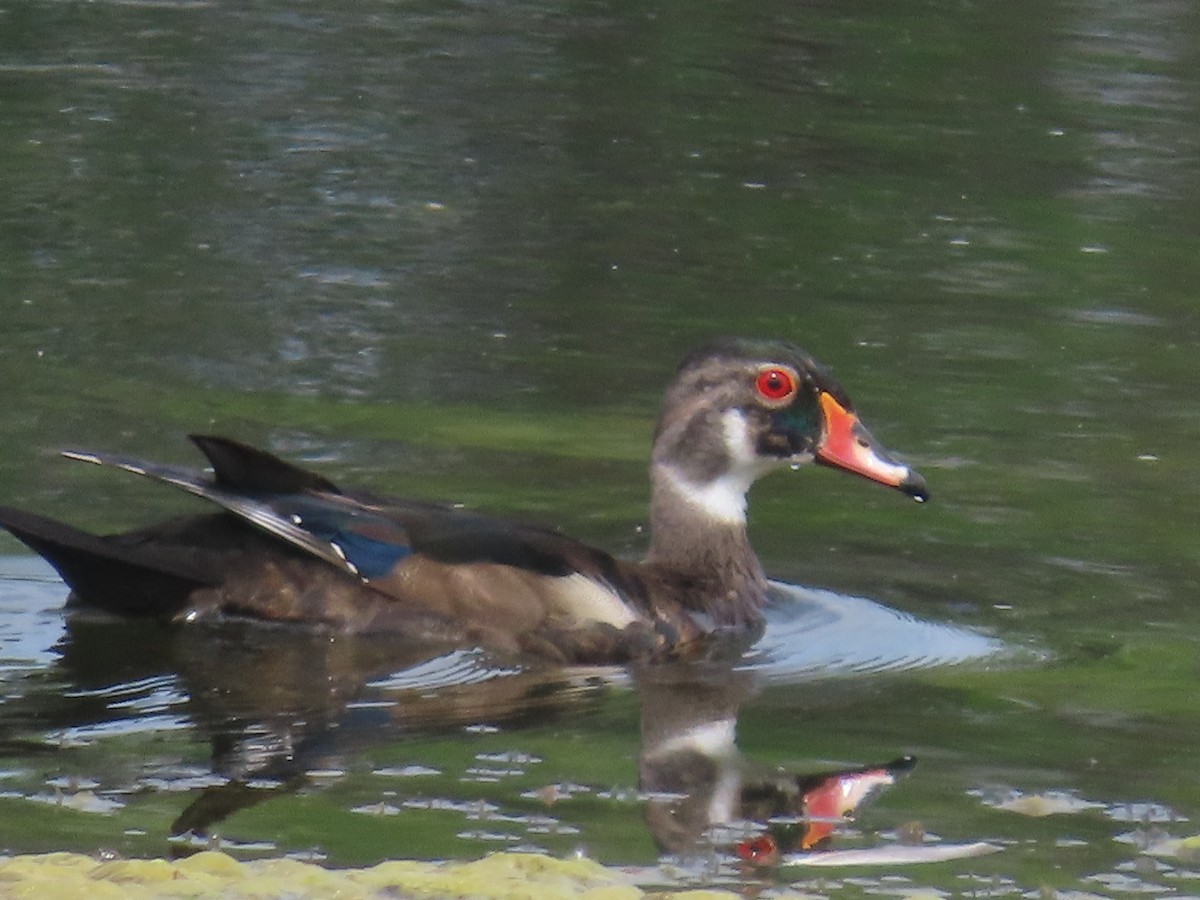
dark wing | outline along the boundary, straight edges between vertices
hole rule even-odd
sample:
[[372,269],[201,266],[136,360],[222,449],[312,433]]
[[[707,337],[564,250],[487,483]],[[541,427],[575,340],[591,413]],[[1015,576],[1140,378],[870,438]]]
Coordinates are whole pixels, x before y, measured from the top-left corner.
[[384,501],[348,495],[328,480],[245,444],[215,436],[192,436],[213,465],[213,475],[184,467],[151,463],[116,454],[70,451],[63,453],[69,458],[115,467],[167,483],[208,500],[271,535],[366,581],[384,575],[413,553],[447,564],[492,563],[507,565],[544,575],[567,575],[580,570],[616,586],[621,580],[618,564],[609,556],[549,530],[518,524],[437,504],[412,501]]
[[[261,529],[342,569],[358,574],[332,542],[303,526],[302,519],[284,503],[290,496],[257,495],[228,489],[222,486],[219,480],[195,469],[143,461],[122,455],[84,451],[64,451],[63,455],[68,458],[100,465],[111,466],[175,486],[214,503]],[[299,501],[306,495],[295,495]]]
[[543,575],[560,576],[592,567],[607,556],[555,531],[458,509],[432,504],[403,502],[390,504],[381,510],[405,529],[415,553],[446,564],[496,563],[527,570]]

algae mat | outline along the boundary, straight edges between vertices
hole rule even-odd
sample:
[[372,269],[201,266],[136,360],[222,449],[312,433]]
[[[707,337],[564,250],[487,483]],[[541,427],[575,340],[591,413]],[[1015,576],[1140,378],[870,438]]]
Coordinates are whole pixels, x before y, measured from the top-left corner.
[[[41,900],[173,898],[289,898],[337,898],[345,900],[380,898],[478,898],[482,900],[522,900],[572,898],[583,900],[633,900],[649,896],[618,871],[585,859],[560,860],[535,854],[497,854],[468,863],[439,863],[392,861],[361,869],[328,869],[314,864],[285,859],[240,862],[221,852],[207,851],[175,862],[159,859],[102,861],[70,852],[0,858],[0,898],[37,898]],[[703,890],[652,896],[684,898],[735,898],[733,893]]]

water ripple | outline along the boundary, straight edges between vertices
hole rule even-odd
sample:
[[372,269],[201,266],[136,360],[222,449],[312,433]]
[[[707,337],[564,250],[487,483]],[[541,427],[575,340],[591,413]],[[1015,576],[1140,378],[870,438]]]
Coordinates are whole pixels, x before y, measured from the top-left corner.
[[369,687],[378,688],[390,691],[415,690],[427,691],[436,689],[481,683],[495,678],[518,674],[523,670],[519,668],[503,668],[489,661],[480,650],[456,650],[394,673],[383,679],[369,683]]
[[767,614],[767,630],[762,640],[746,656],[743,665],[768,680],[785,682],[817,678],[899,671],[976,662],[1012,652],[1002,641],[958,625],[923,620],[864,598],[845,595],[826,590],[776,583],[776,592]]

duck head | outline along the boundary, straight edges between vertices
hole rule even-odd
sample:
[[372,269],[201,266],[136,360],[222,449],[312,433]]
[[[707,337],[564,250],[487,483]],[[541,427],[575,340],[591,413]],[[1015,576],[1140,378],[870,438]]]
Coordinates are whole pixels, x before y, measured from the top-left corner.
[[923,478],[911,468],[892,459],[859,421],[848,395],[826,370],[804,351],[786,342],[724,340],[700,349],[685,359],[667,392],[655,435],[651,470],[657,486],[701,509],[711,517],[730,523],[745,522],[745,494],[756,478],[777,468],[796,467],[812,462],[848,471],[900,491],[920,502],[929,497]]

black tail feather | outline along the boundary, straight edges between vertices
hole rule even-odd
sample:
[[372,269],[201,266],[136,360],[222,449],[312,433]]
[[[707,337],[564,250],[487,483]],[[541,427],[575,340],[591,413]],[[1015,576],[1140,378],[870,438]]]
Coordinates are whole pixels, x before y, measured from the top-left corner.
[[296,466],[260,449],[225,437],[193,434],[188,436],[213,466],[216,484],[228,490],[257,494],[286,494],[310,491],[339,494],[337,486],[324,477]]
[[57,521],[8,507],[0,507],[0,526],[50,563],[58,572],[80,602],[123,614],[142,615],[170,615],[183,607],[192,591],[213,584],[212,578],[182,555],[164,554],[160,547],[149,553],[144,545],[115,538],[97,536]]

